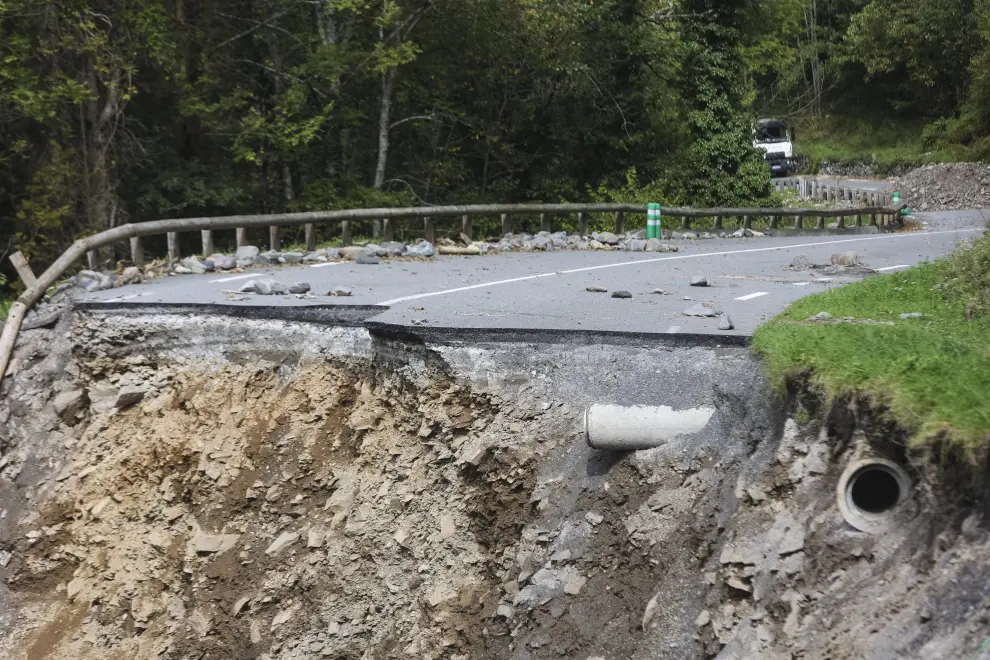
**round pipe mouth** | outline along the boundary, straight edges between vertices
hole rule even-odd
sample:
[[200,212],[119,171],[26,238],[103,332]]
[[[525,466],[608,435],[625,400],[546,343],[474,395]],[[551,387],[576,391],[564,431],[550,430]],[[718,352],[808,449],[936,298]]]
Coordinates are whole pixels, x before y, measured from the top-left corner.
[[845,520],[854,527],[862,531],[871,532],[878,531],[891,522],[896,512],[909,497],[911,486],[911,479],[905,470],[898,464],[882,458],[870,458],[854,461],[844,470],[837,488],[837,496],[839,508]]

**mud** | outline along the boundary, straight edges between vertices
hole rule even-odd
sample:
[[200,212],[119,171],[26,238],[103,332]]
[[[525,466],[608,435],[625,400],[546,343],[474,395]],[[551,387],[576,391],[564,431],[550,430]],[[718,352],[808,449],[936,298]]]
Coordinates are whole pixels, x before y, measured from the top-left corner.
[[[990,551],[977,504],[983,487],[977,478],[960,498],[945,484],[967,473],[964,463],[913,456],[896,428],[850,401],[827,408],[804,391],[779,399],[761,382],[758,365],[741,349],[560,345],[413,346],[349,330],[294,323],[179,317],[113,318],[76,312],[53,330],[27,333],[0,402],[0,559],[0,657],[9,658],[580,658],[811,658],[976,657],[988,633]],[[580,432],[583,408],[591,402],[714,406],[718,411],[703,432],[651,451],[608,455],[586,447]],[[915,485],[903,524],[880,536],[859,533],[844,522],[835,505],[835,485],[857,439],[911,467]]]

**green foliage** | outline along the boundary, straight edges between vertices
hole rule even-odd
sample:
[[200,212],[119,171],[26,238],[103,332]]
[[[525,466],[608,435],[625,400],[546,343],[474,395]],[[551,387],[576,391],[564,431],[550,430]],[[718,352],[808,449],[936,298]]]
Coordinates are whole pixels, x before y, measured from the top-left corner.
[[[750,140],[756,114],[822,119],[834,108],[854,117],[870,114],[916,126],[910,159],[964,158],[990,150],[990,0],[951,0],[937,5],[919,0],[438,0],[426,3],[409,0],[253,0],[165,3],[148,0],[69,0],[41,5],[35,0],[4,0],[0,5],[0,218],[0,245],[12,241],[43,266],[78,235],[118,224],[170,217],[386,205],[617,199],[684,205],[758,204],[771,199],[767,168]],[[879,144],[865,128],[859,141],[825,135],[816,143],[805,133],[812,158],[844,156],[894,162],[906,153],[900,144]]]
[[[752,345],[763,357],[771,379],[780,387],[791,377],[806,377],[826,395],[837,396],[856,393],[888,408],[894,420],[912,432],[917,443],[942,435],[968,452],[984,446],[990,426],[990,406],[985,393],[990,390],[990,321],[986,314],[990,281],[990,238],[983,237],[971,248],[961,250],[949,258],[892,275],[872,277],[862,282],[799,300],[783,314],[756,331]],[[825,310],[837,318],[869,319],[877,323],[810,323],[807,318]],[[899,319],[900,313],[923,312],[924,319]]]

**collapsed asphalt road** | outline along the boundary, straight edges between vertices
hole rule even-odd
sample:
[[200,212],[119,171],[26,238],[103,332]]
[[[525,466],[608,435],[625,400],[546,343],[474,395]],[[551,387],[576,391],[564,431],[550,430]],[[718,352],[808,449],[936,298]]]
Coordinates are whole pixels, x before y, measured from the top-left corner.
[[[370,320],[399,326],[462,329],[571,330],[748,337],[757,326],[800,297],[858,279],[854,274],[828,274],[817,268],[790,269],[794,256],[805,255],[812,264],[828,265],[832,254],[854,251],[866,266],[884,273],[942,256],[983,230],[980,216],[955,214],[952,218],[940,218],[929,231],[871,235],[677,241],[678,253],[580,252],[514,253],[469,257],[441,257],[429,262],[395,261],[372,266],[346,262],[274,268],[252,268],[243,273],[216,273],[182,276],[90,294],[81,299],[90,307],[219,305],[239,307],[376,306],[382,310]],[[313,287],[306,297],[239,295],[229,294],[250,279],[270,275],[287,284],[304,281]],[[729,315],[735,328],[720,331],[718,319],[686,316],[685,309],[701,302]],[[323,294],[341,286],[352,291],[349,297],[330,297]],[[690,287],[691,277],[706,276],[709,287]],[[610,297],[616,291],[628,291],[633,297],[624,300]],[[588,292],[592,286],[608,292]]]

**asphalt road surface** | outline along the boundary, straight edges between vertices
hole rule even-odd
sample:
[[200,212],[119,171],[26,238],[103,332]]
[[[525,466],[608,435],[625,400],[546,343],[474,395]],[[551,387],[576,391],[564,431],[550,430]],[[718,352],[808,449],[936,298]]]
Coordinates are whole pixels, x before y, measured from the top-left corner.
[[[963,241],[979,236],[986,224],[979,213],[961,212],[918,216],[929,223],[924,231],[892,234],[673,241],[681,249],[678,253],[584,252],[510,253],[468,257],[439,257],[429,262],[395,260],[377,265],[359,265],[348,262],[304,266],[252,268],[244,272],[173,276],[146,284],[132,285],[88,295],[81,300],[92,303],[185,305],[194,304],[288,307],[320,305],[377,305],[383,310],[370,320],[403,326],[533,330],[573,330],[676,334],[750,335],[760,325],[798,298],[854,281],[853,277],[830,277],[817,270],[795,270],[788,268],[795,255],[804,254],[815,264],[829,264],[831,254],[855,250],[864,264],[885,274],[949,253]],[[308,282],[313,290],[307,297],[228,294],[252,278],[268,275],[286,284]],[[685,307],[706,301],[730,315],[736,329],[720,332],[717,319],[684,316]],[[325,295],[333,286],[351,289],[352,297],[329,297]],[[688,285],[694,275],[704,275],[711,286],[703,288]],[[612,291],[631,292],[632,299],[611,298]],[[608,293],[587,292],[590,286],[606,288]]]

